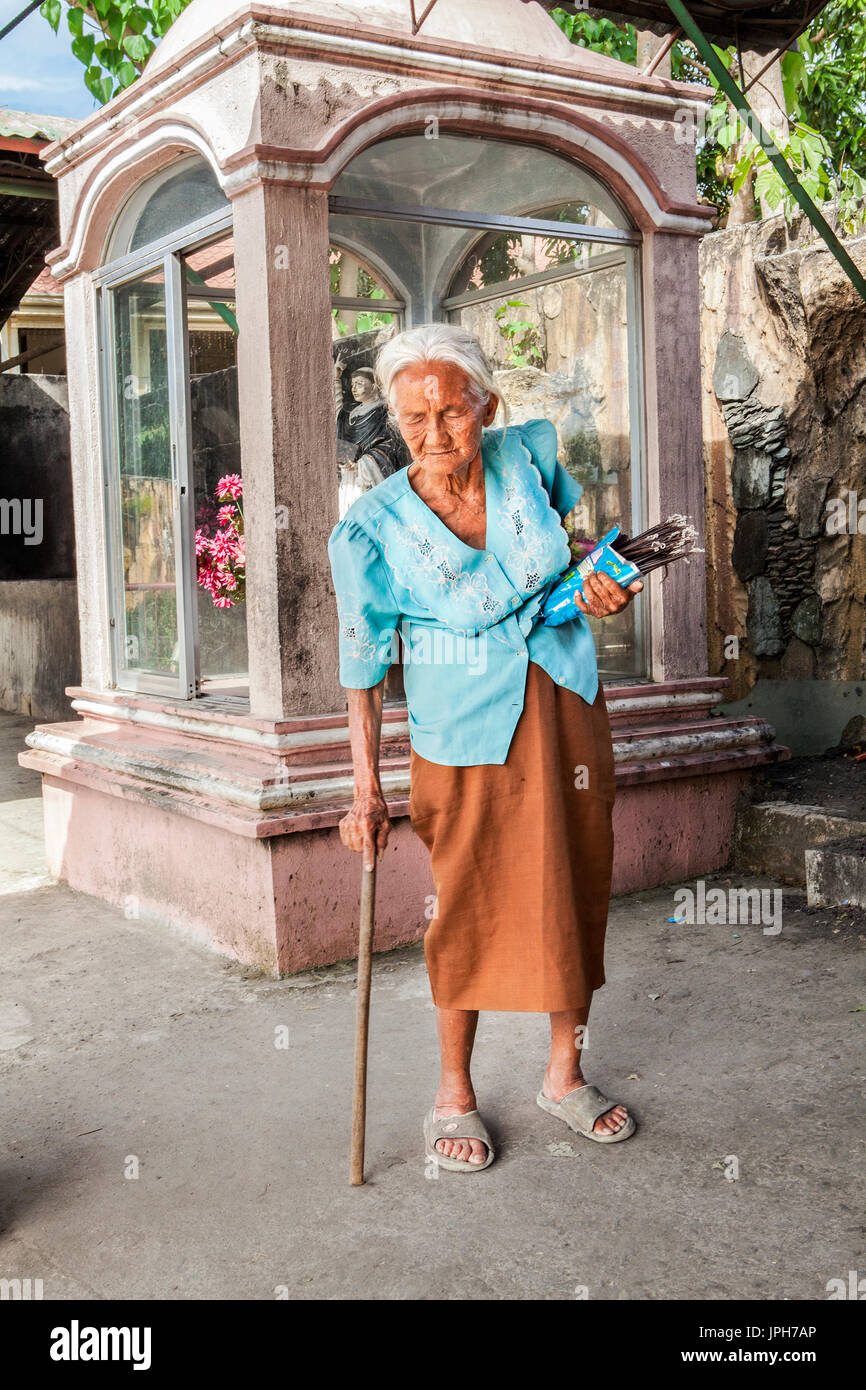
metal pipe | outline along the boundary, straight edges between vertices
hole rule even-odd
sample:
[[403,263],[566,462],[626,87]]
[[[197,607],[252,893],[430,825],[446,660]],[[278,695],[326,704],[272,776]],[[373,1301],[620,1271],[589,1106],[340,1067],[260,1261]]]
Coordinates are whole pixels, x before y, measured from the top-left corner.
[[13,30],[36,9],[40,6],[41,0],[34,0],[29,5],[0,30],[0,41]]
[[0,374],[16,366],[46,355],[65,345],[65,335],[59,335],[40,347],[30,349],[0,363]]
[[536,218],[466,212],[462,210],[399,204],[387,205],[333,194],[328,196],[331,214],[426,223],[521,234],[551,236],[566,240],[633,245],[641,242],[640,233],[617,228],[603,228],[593,224],[576,224]]
[[642,76],[651,76],[655,71],[670,51],[682,32],[681,28],[678,24],[665,39],[660,47],[647,66],[641,73]]
[[34,199],[39,199],[57,202],[57,190],[55,185],[35,180],[20,180],[0,179],[0,195],[7,196],[17,196]]
[[412,30],[413,36],[419,32],[426,19],[436,4],[436,0],[430,0],[427,6],[421,15],[420,19],[416,18],[414,0],[410,0],[410,6],[412,18]]

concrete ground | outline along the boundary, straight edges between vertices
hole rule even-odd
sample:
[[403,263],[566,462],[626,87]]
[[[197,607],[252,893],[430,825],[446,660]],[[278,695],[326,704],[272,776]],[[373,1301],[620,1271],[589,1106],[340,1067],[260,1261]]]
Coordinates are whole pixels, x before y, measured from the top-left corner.
[[45,1298],[248,1299],[413,1299],[827,1299],[826,1282],[862,1269],[861,1038],[866,1000],[860,957],[866,929],[861,913],[806,912],[802,895],[786,888],[781,933],[765,935],[760,924],[678,925],[672,886],[615,900],[610,917],[607,983],[595,1005],[584,1067],[589,1078],[634,1109],[640,1132],[625,1144],[603,1147],[578,1138],[534,1104],[545,1057],[545,1019],[530,1015],[483,1014],[478,1034],[476,1083],[481,1105],[499,1146],[495,1164],[482,1174],[427,1176],[419,1126],[437,1085],[434,1022],[420,946],[377,957],[373,986],[367,1186],[353,1190],[346,1184],[354,1004],[351,964],[277,982],[251,973],[170,932],[48,881],[42,865],[39,779],[14,761],[31,721],[4,715],[0,719],[0,858],[2,1145],[0,1149],[0,1278],[42,1278]]

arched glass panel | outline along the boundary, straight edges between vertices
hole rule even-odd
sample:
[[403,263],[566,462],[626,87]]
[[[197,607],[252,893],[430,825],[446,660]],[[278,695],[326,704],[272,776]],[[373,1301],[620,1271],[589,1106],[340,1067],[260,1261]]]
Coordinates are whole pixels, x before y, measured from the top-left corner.
[[229,209],[230,205],[209,165],[203,160],[184,162],[184,168],[163,180],[151,195],[141,211],[129,241],[128,250],[133,251],[160,240],[183,227],[195,222],[211,213]]
[[581,211],[575,220],[592,226],[625,229],[631,227],[628,218],[609,190],[591,173],[568,160],[543,149],[511,142],[443,133],[432,139],[422,135],[397,136],[370,146],[353,159],[336,181],[333,191],[336,196],[368,200],[378,203],[507,215],[523,215],[553,202],[575,204]]

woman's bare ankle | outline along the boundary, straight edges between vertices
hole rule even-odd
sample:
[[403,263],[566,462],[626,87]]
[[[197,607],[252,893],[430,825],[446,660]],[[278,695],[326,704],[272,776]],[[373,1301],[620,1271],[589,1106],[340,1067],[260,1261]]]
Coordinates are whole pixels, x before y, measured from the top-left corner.
[[471,1081],[465,1078],[458,1079],[443,1079],[440,1083],[435,1102],[437,1117],[442,1118],[455,1114],[464,1113],[476,1108],[476,1098]]
[[549,1063],[543,1079],[542,1088],[543,1094],[549,1099],[558,1103],[568,1093],[586,1084],[579,1063],[575,1063],[573,1059],[568,1059],[568,1063]]

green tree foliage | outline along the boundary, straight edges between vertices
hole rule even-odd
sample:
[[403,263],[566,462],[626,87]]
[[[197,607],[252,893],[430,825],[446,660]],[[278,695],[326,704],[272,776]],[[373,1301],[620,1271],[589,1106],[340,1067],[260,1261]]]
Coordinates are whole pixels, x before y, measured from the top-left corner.
[[39,11],[57,33],[65,11],[73,55],[85,66],[84,81],[89,91],[102,105],[131,84],[139,75],[159,40],[187,5],[190,0],[156,0],[150,5],[135,4],[128,0],[69,0],[65,5],[59,0],[44,0]]
[[866,178],[866,7],[863,0],[834,0],[816,18],[799,43],[800,52],[786,53],[782,63],[787,109],[806,125],[821,132],[827,142],[834,167],[840,174],[846,167]]
[[509,317],[511,311],[530,308],[528,302],[515,299],[509,299],[495,311],[494,316],[497,322],[499,332],[506,345],[506,364],[509,368],[535,366],[544,366],[544,355],[541,347],[539,329],[531,320]]
[[[781,151],[812,198],[819,203],[835,203],[838,226],[850,233],[860,230],[866,217],[866,9],[865,0],[831,0],[800,38],[798,48],[782,56],[782,76],[790,136]],[[714,95],[705,127],[697,143],[698,188],[702,196],[725,214],[731,197],[753,176],[755,192],[769,207],[791,213],[794,203],[759,144],[738,123],[716,81],[687,40],[679,40],[671,51],[672,77],[713,87]],[[553,10],[554,19],[574,43],[636,64],[637,44],[634,25]],[[738,78],[736,50],[715,48],[722,61]],[[733,163],[730,152],[742,142]]]
[[637,58],[637,37],[635,27],[630,24],[618,24],[606,18],[592,18],[586,15],[573,15],[562,9],[552,10],[552,16],[570,40],[576,44],[635,65]]

